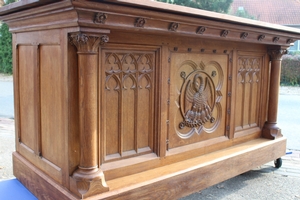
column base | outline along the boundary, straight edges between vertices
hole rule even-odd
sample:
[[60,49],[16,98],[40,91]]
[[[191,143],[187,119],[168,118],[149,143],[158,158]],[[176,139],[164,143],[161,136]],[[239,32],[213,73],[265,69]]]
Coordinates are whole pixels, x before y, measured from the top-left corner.
[[98,169],[87,170],[81,169],[77,169],[70,178],[70,190],[75,194],[82,199],[84,199],[88,197],[108,191],[109,189],[105,181],[104,175],[101,169],[97,168]]
[[279,137],[282,137],[281,130],[278,126],[277,128],[277,123],[275,123],[265,122],[264,126],[262,130],[262,137],[268,139],[273,139],[273,140]]

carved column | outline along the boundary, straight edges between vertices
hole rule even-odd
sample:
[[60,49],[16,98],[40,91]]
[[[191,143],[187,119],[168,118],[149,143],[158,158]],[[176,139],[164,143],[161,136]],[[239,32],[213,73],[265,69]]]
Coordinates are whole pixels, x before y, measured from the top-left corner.
[[277,121],[278,105],[279,89],[280,83],[281,65],[282,55],[286,54],[288,50],[284,49],[269,49],[268,52],[269,56],[270,54],[271,64],[270,82],[269,91],[268,114],[267,120],[264,125],[262,133],[263,138],[274,139],[281,136],[282,136],[280,128],[277,127]]
[[72,175],[70,184],[71,190],[82,198],[85,198],[92,195],[109,190],[105,182],[104,175],[98,164],[98,138],[97,125],[98,121],[97,116],[98,105],[97,84],[98,52],[99,46],[109,41],[107,35],[99,36],[95,36],[79,33],[70,34],[70,43],[77,47],[78,61],[79,87],[79,116],[80,138],[80,144],[81,150],[80,159],[80,163],[77,170]]

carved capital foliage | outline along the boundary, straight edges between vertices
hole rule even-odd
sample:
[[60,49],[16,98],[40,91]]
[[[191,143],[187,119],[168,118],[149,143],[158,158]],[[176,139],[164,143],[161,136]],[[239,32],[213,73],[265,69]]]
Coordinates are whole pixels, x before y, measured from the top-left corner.
[[282,60],[282,56],[285,54],[287,54],[288,50],[284,49],[270,49],[269,48],[268,53],[270,56],[271,60]]
[[98,51],[98,47],[109,41],[109,37],[107,35],[97,36],[91,36],[86,34],[80,33],[73,33],[69,36],[69,40],[72,45],[76,46],[78,52],[90,53],[94,53]]

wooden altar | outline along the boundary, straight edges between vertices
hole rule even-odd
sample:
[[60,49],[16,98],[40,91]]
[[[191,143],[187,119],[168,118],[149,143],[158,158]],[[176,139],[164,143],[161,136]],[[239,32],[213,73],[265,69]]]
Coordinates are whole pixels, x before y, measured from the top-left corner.
[[225,180],[285,155],[286,141],[277,125],[277,113],[281,58],[293,41],[300,39],[300,30],[216,13],[150,1],[122,0],[93,1],[73,0],[51,1],[43,0],[23,0],[0,9],[0,19],[8,24],[13,35],[13,51],[16,139],[16,150],[13,154],[14,174],[38,199],[177,199]]

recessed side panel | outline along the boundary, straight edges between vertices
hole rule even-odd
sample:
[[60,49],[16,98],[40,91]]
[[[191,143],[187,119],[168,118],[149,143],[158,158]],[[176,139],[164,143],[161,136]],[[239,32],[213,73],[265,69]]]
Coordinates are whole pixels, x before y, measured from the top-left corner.
[[62,152],[64,147],[63,146],[64,139],[63,134],[63,121],[62,117],[63,105],[63,95],[62,91],[63,87],[62,80],[63,82],[62,73],[59,71],[62,69],[61,62],[61,53],[60,46],[56,45],[40,45],[40,64],[41,96],[41,153],[43,157],[58,166],[62,167],[63,159],[64,158]]
[[262,72],[263,56],[253,53],[253,56],[249,53],[246,54],[240,53],[237,59],[237,76],[236,91],[235,118],[235,133],[239,132],[241,134],[246,131],[252,129],[258,128],[261,126],[259,121],[262,116],[260,115],[261,109],[261,94]]
[[169,148],[178,147],[227,135],[226,134],[225,122],[226,102],[226,96],[227,84],[226,80],[228,67],[228,55],[205,54],[185,53],[172,53],[171,58],[170,91],[170,107],[169,144]]
[[33,151],[36,150],[36,140],[39,139],[35,137],[38,130],[38,122],[39,124],[38,115],[39,107],[38,84],[37,73],[38,71],[36,63],[36,52],[37,46],[19,45],[18,48],[18,56],[19,63],[18,61],[19,83],[19,96],[20,126],[19,141],[25,145]]

